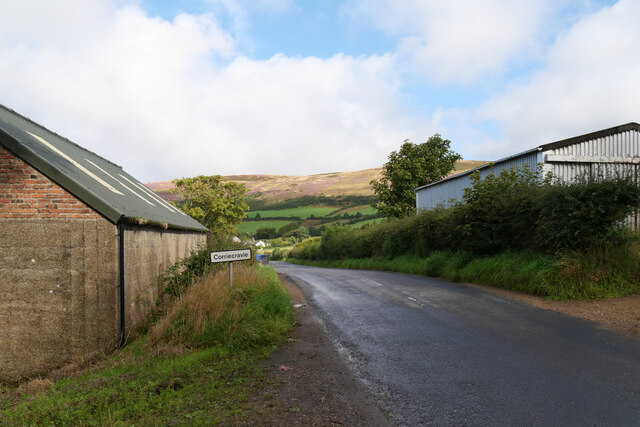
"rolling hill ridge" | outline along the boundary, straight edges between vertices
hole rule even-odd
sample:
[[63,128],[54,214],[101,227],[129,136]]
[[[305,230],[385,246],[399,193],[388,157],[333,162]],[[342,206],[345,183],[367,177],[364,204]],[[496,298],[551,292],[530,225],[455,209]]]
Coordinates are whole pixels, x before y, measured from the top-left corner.
[[[248,190],[249,198],[267,205],[290,199],[296,199],[305,196],[323,196],[327,197],[348,196],[373,196],[373,191],[369,181],[381,178],[382,168],[373,168],[358,171],[338,172],[301,176],[277,175],[231,175],[224,177],[231,181],[245,184]],[[170,194],[169,190],[174,187],[173,181],[161,181],[145,184],[151,189],[166,199],[178,201],[181,197],[177,194]],[[462,160],[456,163],[455,169],[451,174],[459,173],[479,166],[486,163],[485,161]]]

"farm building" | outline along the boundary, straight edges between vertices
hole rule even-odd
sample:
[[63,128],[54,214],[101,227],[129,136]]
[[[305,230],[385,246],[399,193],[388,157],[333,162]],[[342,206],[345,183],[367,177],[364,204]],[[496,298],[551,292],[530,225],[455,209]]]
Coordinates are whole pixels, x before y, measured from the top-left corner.
[[207,229],[159,197],[118,166],[0,105],[0,382],[12,382],[46,373],[65,364],[81,360],[95,353],[111,350],[124,343],[128,333],[159,295],[154,279],[167,267],[205,244]]
[[[577,177],[605,173],[617,173],[632,174],[640,184],[640,126],[637,122],[627,124],[539,146],[523,152],[444,179],[415,189],[416,193],[416,206],[418,210],[432,209],[438,206],[448,206],[453,201],[463,200],[464,189],[471,186],[471,173],[478,172],[483,178],[492,173],[499,174],[503,169],[522,168],[527,165],[532,171],[541,166],[543,174],[550,172],[556,177],[569,182]],[[637,213],[627,220],[629,225],[637,229],[640,225]]]

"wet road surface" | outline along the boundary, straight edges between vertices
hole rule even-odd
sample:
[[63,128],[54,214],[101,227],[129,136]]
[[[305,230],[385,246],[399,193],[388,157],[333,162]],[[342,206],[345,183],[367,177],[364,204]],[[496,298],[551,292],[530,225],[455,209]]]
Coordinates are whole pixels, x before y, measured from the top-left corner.
[[308,294],[312,308],[332,339],[362,381],[366,383],[399,425],[591,425],[640,426],[640,340],[620,333],[599,329],[596,324],[538,308],[478,289],[437,279],[395,273],[318,268],[271,262],[278,273],[284,273]]

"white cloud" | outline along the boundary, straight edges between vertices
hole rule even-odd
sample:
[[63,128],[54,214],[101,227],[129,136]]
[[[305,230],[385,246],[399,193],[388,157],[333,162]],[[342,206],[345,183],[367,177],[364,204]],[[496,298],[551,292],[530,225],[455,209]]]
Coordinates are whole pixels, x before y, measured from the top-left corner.
[[397,52],[407,68],[439,85],[454,84],[467,85],[477,83],[506,71],[510,66],[522,64],[527,65],[537,60],[548,37],[548,30],[552,29],[567,9],[577,8],[584,0],[541,0],[537,1],[523,0],[518,1],[488,0],[469,1],[465,0],[405,0],[401,1],[387,0],[350,0],[345,7],[346,14],[358,23],[367,18],[381,30],[390,35],[399,38]]
[[[505,154],[510,154],[536,145],[634,121],[640,121],[640,86],[637,81],[640,74],[640,30],[636,19],[640,14],[640,3],[634,0],[622,0],[613,6],[602,9],[578,22],[550,48],[544,67],[532,76],[513,83],[478,109],[476,120],[494,120],[502,124],[503,134],[499,141],[491,141],[487,145],[474,147],[476,152],[492,147]],[[511,153],[504,152],[507,145]]]
[[[413,117],[402,106],[392,58],[388,56],[354,57],[338,54],[328,59],[277,56],[263,61],[252,60],[238,52],[237,39],[223,28],[213,14],[195,16],[183,14],[170,21],[149,17],[134,4],[96,2],[100,7],[61,12],[50,9],[33,19],[49,26],[40,29],[38,34],[23,30],[32,26],[31,15],[17,6],[3,16],[0,24],[14,21],[12,29],[0,30],[0,91],[3,95],[2,103],[115,162],[142,180],[159,180],[200,174],[265,173],[305,174],[380,166],[405,138],[435,133],[434,122],[424,117]],[[59,22],[54,18],[69,12],[73,20]]]

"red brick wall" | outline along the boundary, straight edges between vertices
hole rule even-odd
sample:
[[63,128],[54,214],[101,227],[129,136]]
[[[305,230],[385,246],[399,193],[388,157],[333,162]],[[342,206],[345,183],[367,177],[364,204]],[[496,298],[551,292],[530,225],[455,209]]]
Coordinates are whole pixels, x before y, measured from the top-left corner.
[[64,219],[96,219],[102,217],[88,206],[20,159],[0,145],[0,218],[25,219],[47,218]]

